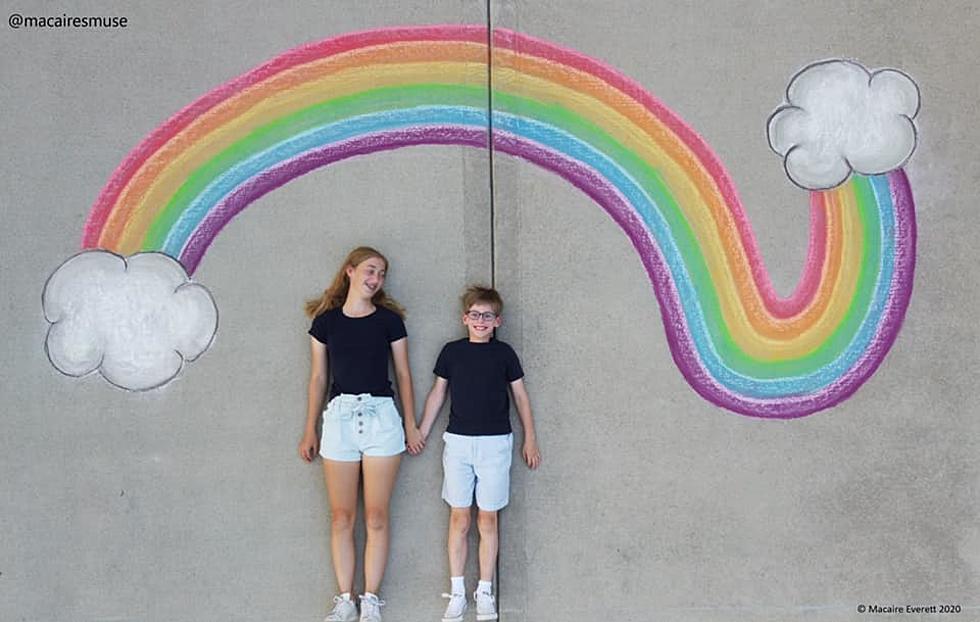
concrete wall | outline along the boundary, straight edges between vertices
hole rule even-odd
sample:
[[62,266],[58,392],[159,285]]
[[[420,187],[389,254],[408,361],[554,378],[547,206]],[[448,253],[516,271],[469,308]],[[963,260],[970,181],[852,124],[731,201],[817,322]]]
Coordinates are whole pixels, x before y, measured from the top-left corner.
[[[971,4],[815,3],[805,9],[782,3],[654,4],[621,0],[612,2],[490,2],[490,21],[599,57],[646,87],[700,132],[725,164],[739,189],[776,286],[788,294],[801,272],[807,236],[806,195],[790,183],[766,143],[765,124],[793,72],[814,59],[848,57],[909,72],[923,93],[918,150],[907,168],[916,198],[919,238],[915,291],[899,338],[878,373],[844,404],[802,419],[777,422],[743,417],[715,407],[693,392],[672,362],[650,283],[623,233],[588,197],[550,173],[499,153],[491,159],[486,151],[457,147],[417,147],[350,160],[308,174],[257,201],[218,237],[194,278],[209,286],[221,311],[213,347],[164,388],[142,394],[117,391],[96,375],[74,380],[54,371],[45,355],[40,296],[45,280],[77,248],[88,209],[116,165],[143,136],[197,96],[296,44],[388,25],[487,22],[484,2],[303,3],[286,12],[259,3],[126,7],[89,3],[73,13],[127,15],[131,25],[119,31],[4,29],[0,44],[3,174],[0,288],[4,298],[0,454],[0,619],[32,621],[159,620],[313,620],[321,618],[334,589],[327,540],[329,516],[320,468],[300,462],[295,452],[304,414],[308,348],[301,302],[321,290],[350,246],[365,243],[383,248],[393,262],[388,288],[406,307],[417,402],[425,396],[438,348],[459,333],[456,297],[465,282],[494,279],[508,305],[500,335],[522,354],[545,462],[536,473],[514,461],[512,504],[503,514],[499,593],[502,620],[612,619],[637,620],[859,620],[858,605],[961,605],[959,620],[980,619],[980,427],[971,387],[978,368],[976,215],[978,131],[973,119],[980,12]],[[434,439],[422,457],[405,459],[393,503],[393,546],[383,591],[387,620],[435,620],[444,606],[446,509],[439,499],[441,443]],[[60,15],[66,7],[47,3],[28,9],[7,2],[3,12]]]

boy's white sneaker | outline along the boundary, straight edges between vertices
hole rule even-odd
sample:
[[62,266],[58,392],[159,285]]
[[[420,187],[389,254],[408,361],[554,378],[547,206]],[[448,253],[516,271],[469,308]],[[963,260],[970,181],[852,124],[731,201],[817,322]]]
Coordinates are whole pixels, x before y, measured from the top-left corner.
[[360,622],[381,622],[381,614],[380,609],[386,603],[373,594],[371,595],[360,595],[361,607]]
[[441,597],[450,599],[441,622],[462,622],[467,609],[467,601],[464,593],[443,593]]
[[351,600],[342,598],[338,595],[333,597],[334,606],[333,610],[324,618],[324,622],[356,622],[358,615],[357,609],[355,605]]
[[474,599],[476,602],[476,609],[477,613],[476,618],[477,621],[489,621],[498,619],[495,603],[494,596],[488,592],[478,591],[474,593]]

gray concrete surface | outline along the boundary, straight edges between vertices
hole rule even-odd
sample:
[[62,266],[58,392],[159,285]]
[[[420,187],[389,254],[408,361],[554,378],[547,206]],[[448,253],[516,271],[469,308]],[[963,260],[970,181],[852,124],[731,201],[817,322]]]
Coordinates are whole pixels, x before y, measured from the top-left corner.
[[[55,372],[45,357],[40,295],[46,277],[76,249],[90,205],[122,156],[169,115],[212,87],[301,42],[384,25],[486,22],[484,2],[299,3],[286,10],[255,2],[128,6],[81,3],[71,11],[127,14],[132,24],[124,33],[4,31],[0,43],[0,147],[3,151],[0,250],[3,352],[0,358],[0,621],[320,620],[334,589],[327,541],[329,514],[320,471],[294,455],[303,416],[308,349],[301,301],[319,291],[350,246],[376,244],[393,259],[389,288],[406,306],[417,401],[422,404],[440,344],[458,334],[456,296],[467,281],[495,279],[508,304],[501,335],[522,354],[545,461],[536,473],[514,462],[512,505],[502,514],[501,619],[509,622],[590,619],[698,621],[863,620],[858,604],[961,605],[955,620],[980,620],[980,424],[972,390],[979,364],[976,207],[979,133],[974,120],[980,11],[971,3],[674,3],[493,0],[492,23],[547,39],[603,60],[643,84],[708,139],[738,186],[778,289],[790,292],[801,270],[806,234],[806,196],[789,183],[765,141],[765,122],[794,71],[812,60],[841,56],[908,71],[923,91],[919,147],[908,168],[918,208],[919,250],[914,294],[900,338],[876,375],[844,405],[800,420],[768,423],[727,413],[697,397],[669,357],[658,309],[639,263],[621,231],[586,197],[555,176],[499,153],[494,159],[494,210],[490,216],[489,155],[472,149],[424,147],[350,160],[313,172],[262,198],[220,235],[195,276],[212,290],[222,317],[212,349],[164,389],[136,395],[111,388],[97,376],[74,381]],[[438,620],[446,571],[438,441],[420,458],[405,459],[393,503],[393,547],[384,587],[387,620]],[[25,7],[5,0],[4,12],[65,13],[54,2]]]

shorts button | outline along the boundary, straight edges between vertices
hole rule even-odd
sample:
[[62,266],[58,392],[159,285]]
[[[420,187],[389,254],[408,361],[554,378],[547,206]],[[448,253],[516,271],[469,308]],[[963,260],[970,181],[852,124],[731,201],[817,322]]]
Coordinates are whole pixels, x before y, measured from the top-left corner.
[[357,401],[361,401],[362,399],[361,395],[360,397],[359,395],[357,398]]
[[364,414],[360,412],[356,414],[358,415],[356,416],[360,417]]

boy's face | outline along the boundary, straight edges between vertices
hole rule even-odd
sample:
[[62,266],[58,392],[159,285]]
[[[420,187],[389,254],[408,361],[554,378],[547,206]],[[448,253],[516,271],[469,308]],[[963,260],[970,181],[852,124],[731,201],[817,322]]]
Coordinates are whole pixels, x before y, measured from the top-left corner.
[[462,321],[467,327],[470,341],[483,342],[489,341],[493,333],[494,329],[500,326],[502,322],[502,318],[494,312],[493,307],[489,304],[479,302],[470,306],[469,310],[463,314]]

